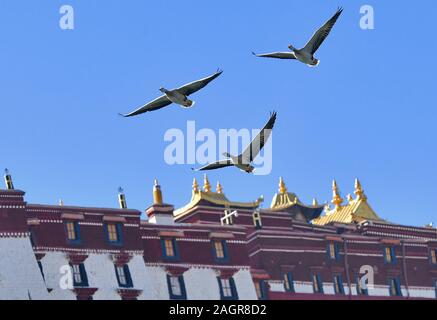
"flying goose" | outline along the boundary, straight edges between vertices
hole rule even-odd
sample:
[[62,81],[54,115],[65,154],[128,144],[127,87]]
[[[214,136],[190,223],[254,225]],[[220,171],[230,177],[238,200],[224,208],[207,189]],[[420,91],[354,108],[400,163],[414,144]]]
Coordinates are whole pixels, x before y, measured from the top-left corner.
[[333,17],[329,20],[317,31],[314,34],[308,43],[301,49],[297,49],[291,45],[287,46],[292,52],[275,52],[263,54],[257,54],[253,52],[254,56],[260,57],[282,59],[288,59],[297,60],[308,65],[311,67],[319,66],[320,60],[314,58],[314,55],[324,41],[328,36],[330,32],[334,26],[337,20],[343,11],[343,9],[339,8]]
[[227,159],[221,160],[207,165],[201,168],[192,170],[196,171],[202,171],[213,170],[232,166],[236,167],[242,171],[249,173],[253,173],[255,169],[251,164],[258,155],[262,149],[263,149],[271,134],[276,121],[277,113],[272,111],[270,118],[264,127],[260,132],[253,140],[243,153],[237,156],[234,156],[228,153],[227,152],[223,154]]
[[194,106],[195,102],[187,98],[189,96],[205,87],[211,82],[221,75],[223,71],[217,69],[216,73],[206,78],[192,82],[181,87],[173,90],[168,90],[162,87],[158,90],[165,94],[163,95],[132,112],[127,114],[120,114],[121,116],[126,117],[130,117],[139,115],[143,113],[157,110],[165,107],[173,103],[177,104],[185,108],[190,108]]

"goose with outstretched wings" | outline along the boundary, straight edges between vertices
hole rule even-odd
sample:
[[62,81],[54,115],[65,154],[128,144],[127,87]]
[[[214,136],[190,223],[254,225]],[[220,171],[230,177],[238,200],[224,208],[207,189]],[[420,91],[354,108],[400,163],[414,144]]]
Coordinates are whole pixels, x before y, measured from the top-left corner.
[[256,169],[251,165],[255,159],[259,154],[269,139],[272,133],[276,120],[277,116],[277,112],[272,112],[270,118],[264,127],[245,150],[243,153],[238,156],[234,156],[228,153],[222,154],[228,159],[221,160],[207,165],[201,168],[192,170],[199,171],[203,171],[214,170],[232,166],[236,167],[245,172],[249,173],[253,173]]
[[148,112],[154,111],[168,106],[174,103],[179,105],[185,108],[190,108],[194,106],[195,102],[189,99],[188,97],[193,94],[207,86],[211,82],[217,78],[221,75],[223,71],[217,69],[217,72],[209,77],[189,83],[179,88],[171,90],[166,89],[161,87],[160,90],[163,94],[163,95],[141,107],[136,110],[131,112],[127,114],[119,114],[125,117],[131,117],[139,115]]
[[297,49],[291,45],[288,46],[291,51],[287,52],[276,52],[264,54],[253,54],[258,57],[268,58],[285,59],[297,60],[308,65],[312,67],[319,65],[320,61],[313,56],[319,48],[326,39],[330,33],[344,9],[339,8],[335,14],[320,28],[316,31],[305,47],[301,49]]

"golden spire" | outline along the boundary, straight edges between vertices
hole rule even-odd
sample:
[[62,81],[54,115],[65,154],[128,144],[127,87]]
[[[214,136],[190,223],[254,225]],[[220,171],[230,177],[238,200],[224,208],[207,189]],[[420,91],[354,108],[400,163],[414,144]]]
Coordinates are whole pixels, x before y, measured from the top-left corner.
[[287,193],[287,189],[284,181],[282,177],[280,177],[279,186],[279,193],[281,194],[285,194]]
[[155,179],[154,184],[153,193],[154,205],[163,205],[163,197],[160,185],[159,184],[157,179]]
[[198,193],[199,191],[199,186],[196,178],[194,178],[192,188],[193,193]]
[[354,200],[351,194],[348,194],[347,197],[348,202],[351,203],[354,201]]
[[357,197],[357,200],[361,200],[366,201],[367,199],[366,195],[365,194],[360,181],[358,180],[360,179],[356,179],[355,182],[355,190],[354,192]]
[[318,207],[319,205],[319,204],[316,198],[314,198],[313,201],[313,205],[314,207]]
[[223,190],[222,186],[218,180],[217,184],[216,191],[218,194],[223,194]]
[[343,203],[343,199],[341,198],[340,193],[336,180],[334,180],[333,183],[332,187],[333,193],[333,197],[332,202],[336,207],[337,208]]
[[204,176],[204,187],[203,185],[204,192],[211,192],[211,187],[210,183],[206,174]]

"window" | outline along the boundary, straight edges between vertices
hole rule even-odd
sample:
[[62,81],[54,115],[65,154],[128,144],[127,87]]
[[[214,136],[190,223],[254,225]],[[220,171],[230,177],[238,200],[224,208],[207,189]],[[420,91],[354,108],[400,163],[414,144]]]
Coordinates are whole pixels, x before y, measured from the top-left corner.
[[222,300],[238,300],[238,295],[237,293],[234,279],[232,277],[228,279],[217,278],[218,280],[220,291],[220,295]]
[[436,265],[437,263],[437,249],[433,249],[435,248],[431,249],[430,254],[430,260],[432,264]]
[[109,224],[105,224],[105,231],[107,240],[110,244],[121,245],[122,243],[122,224],[118,223],[107,223]]
[[163,257],[167,259],[178,259],[179,257],[177,246],[176,239],[172,239],[168,238],[166,239],[162,239],[161,241],[162,247]]
[[295,292],[294,287],[294,283],[292,274],[289,272],[284,274],[284,287],[286,292]]
[[368,283],[368,279],[364,284],[360,274],[358,274],[356,278],[357,291],[357,295],[362,295],[366,296],[368,295],[368,291],[367,287]]
[[314,293],[323,293],[323,283],[320,274],[313,274],[312,276],[312,280]]
[[79,224],[80,223],[76,222],[69,221],[65,223],[65,228],[67,236],[67,239],[69,243],[80,243],[80,233]]
[[338,260],[339,258],[339,252],[338,243],[334,242],[330,242],[328,245],[328,253],[329,259],[334,260]]
[[186,297],[186,293],[184,281],[183,276],[175,276],[167,275],[168,290],[169,290],[170,299],[177,300],[184,300],[188,297]]
[[115,266],[115,270],[119,287],[128,288],[132,288],[133,286],[133,284],[130,273],[129,267],[126,263],[126,265],[120,266]]
[[389,291],[391,296],[398,296],[398,297],[402,296],[401,285],[400,287],[400,282],[399,278],[389,278]]
[[213,248],[215,259],[219,261],[227,261],[228,259],[227,248],[227,244],[225,240],[214,240],[213,243]]
[[385,263],[393,264],[397,263],[396,262],[395,250],[394,247],[385,247],[384,250],[384,255]]
[[267,298],[267,289],[266,284],[264,280],[261,280],[254,283],[255,285],[256,293],[259,300],[266,300]]
[[344,287],[342,277],[341,275],[335,275],[334,278],[334,290],[336,294],[341,294],[342,296],[345,292],[344,291]]
[[73,279],[73,283],[75,287],[87,287],[88,285],[88,281],[86,272],[84,264],[83,263],[81,264],[74,264],[72,265]]
[[435,295],[437,299],[437,280],[434,280]]

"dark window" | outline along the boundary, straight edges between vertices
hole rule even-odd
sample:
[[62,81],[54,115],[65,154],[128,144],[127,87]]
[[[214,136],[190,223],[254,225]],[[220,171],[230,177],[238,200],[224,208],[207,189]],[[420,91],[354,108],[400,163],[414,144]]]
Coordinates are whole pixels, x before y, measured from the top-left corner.
[[362,295],[367,296],[368,294],[368,290],[367,286],[368,284],[368,280],[363,279],[359,273],[356,278],[357,292],[358,295]]
[[128,288],[132,288],[133,284],[130,272],[129,267],[126,263],[125,265],[119,266],[115,265],[115,270],[119,287]]
[[171,259],[175,260],[179,259],[179,253],[178,251],[176,239],[172,238],[166,238],[161,240],[162,252],[164,258],[167,259]]
[[329,242],[328,244],[327,251],[329,259],[332,260],[338,261],[340,256],[339,255],[339,247],[337,242]]
[[395,277],[397,278],[389,278],[389,291],[391,296],[398,296],[398,297],[402,296],[402,294],[400,282],[399,278]]
[[437,299],[437,280],[434,280],[435,295]]
[[213,240],[212,243],[214,256],[217,262],[224,262],[228,261],[228,252],[226,240]]
[[284,281],[284,287],[286,292],[295,292],[294,285],[294,281],[293,276],[291,272],[288,272],[283,275]]
[[430,261],[433,265],[437,265],[437,249],[434,249],[434,248],[430,250]]
[[122,224],[120,223],[106,223],[104,226],[107,242],[113,245],[121,245],[122,243]]
[[84,264],[83,263],[79,264],[71,264],[73,276],[73,283],[75,287],[88,287],[88,280]]
[[344,295],[345,291],[344,290],[343,280],[341,275],[335,275],[334,278],[334,290],[336,294]]
[[65,228],[67,239],[67,241],[71,244],[80,244],[81,241],[80,236],[80,230],[79,223],[76,221],[69,221],[65,222]]
[[396,260],[395,249],[394,247],[385,247],[384,250],[384,259],[385,263],[390,264],[396,264]]
[[320,274],[313,274],[312,277],[312,281],[314,293],[324,293],[323,288],[323,283]]
[[185,285],[183,276],[175,276],[167,275],[167,280],[170,299],[175,300],[187,300]]
[[218,280],[220,291],[221,300],[238,300],[238,296],[236,288],[234,279],[232,277],[230,278],[225,279],[218,277]]

